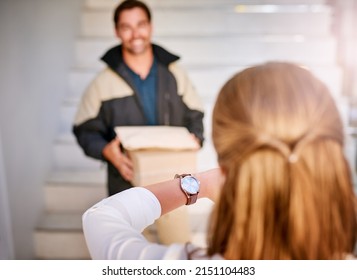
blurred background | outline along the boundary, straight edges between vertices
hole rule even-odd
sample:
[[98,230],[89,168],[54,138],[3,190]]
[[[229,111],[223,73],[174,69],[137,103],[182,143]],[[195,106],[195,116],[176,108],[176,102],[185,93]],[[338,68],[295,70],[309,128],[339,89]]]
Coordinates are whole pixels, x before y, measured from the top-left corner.
[[[0,0],[0,259],[89,259],[81,230],[81,215],[86,208],[105,196],[105,167],[99,162],[85,157],[77,145],[71,133],[71,126],[79,99],[87,84],[103,66],[99,60],[104,51],[116,43],[112,22],[112,11],[119,0]],[[355,177],[355,140],[357,120],[357,0],[146,0],[153,13],[154,41],[181,56],[181,63],[189,73],[204,102],[206,112],[205,121],[206,142],[199,154],[198,170],[202,170],[216,166],[216,161],[210,138],[211,111],[217,93],[222,85],[233,73],[254,64],[272,60],[291,61],[308,68],[328,86],[337,103],[345,126],[346,140],[346,154]],[[196,220],[206,216],[210,208],[208,204],[199,204],[192,211]],[[199,243],[204,241],[204,226],[193,222],[194,239]]]

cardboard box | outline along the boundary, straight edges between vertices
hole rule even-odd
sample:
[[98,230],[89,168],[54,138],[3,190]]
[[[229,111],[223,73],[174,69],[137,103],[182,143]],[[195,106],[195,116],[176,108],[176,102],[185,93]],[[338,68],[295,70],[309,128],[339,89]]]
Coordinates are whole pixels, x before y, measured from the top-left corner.
[[183,127],[155,126],[128,126],[123,127],[117,127],[115,130],[122,144],[129,156],[133,160],[135,174],[133,182],[133,186],[141,186],[171,179],[178,173],[189,173],[196,172],[197,168],[197,154],[199,146],[187,129]]
[[134,186],[142,186],[167,180],[173,179],[175,174],[191,173],[196,171],[197,161],[196,152],[190,151],[168,151],[156,150],[158,151],[150,150],[129,151],[129,156],[133,161],[135,173],[133,183]]
[[[187,129],[183,127],[155,126],[125,126],[123,127],[116,127],[115,131],[121,142],[126,152],[133,161],[135,175],[132,183],[135,186],[143,186],[154,183],[172,179],[175,174],[190,173],[196,172],[197,168],[197,154],[199,146]],[[191,241],[191,232],[188,213],[187,206],[183,206],[163,216],[156,221],[156,226],[159,240],[162,244],[183,243]]]

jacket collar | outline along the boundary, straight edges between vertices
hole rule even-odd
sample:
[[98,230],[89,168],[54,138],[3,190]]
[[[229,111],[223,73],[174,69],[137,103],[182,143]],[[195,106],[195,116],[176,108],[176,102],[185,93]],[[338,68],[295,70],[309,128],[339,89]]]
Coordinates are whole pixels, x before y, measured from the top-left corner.
[[[107,64],[110,68],[114,69],[118,69],[119,65],[123,63],[122,49],[122,45],[118,45],[108,50],[101,58],[101,60]],[[180,57],[169,52],[163,48],[157,45],[153,44],[152,44],[154,55],[158,62],[163,64],[167,66],[171,63],[178,60],[179,58]]]

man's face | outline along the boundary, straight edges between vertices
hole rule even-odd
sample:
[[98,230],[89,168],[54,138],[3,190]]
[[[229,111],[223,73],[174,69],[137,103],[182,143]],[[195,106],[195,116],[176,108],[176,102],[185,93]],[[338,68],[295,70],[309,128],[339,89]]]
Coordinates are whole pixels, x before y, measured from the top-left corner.
[[152,26],[146,14],[142,9],[138,8],[134,8],[129,10],[125,10],[120,14],[117,25],[116,30],[117,37],[122,41],[123,49],[131,54],[136,55],[142,54],[150,48],[151,44]]

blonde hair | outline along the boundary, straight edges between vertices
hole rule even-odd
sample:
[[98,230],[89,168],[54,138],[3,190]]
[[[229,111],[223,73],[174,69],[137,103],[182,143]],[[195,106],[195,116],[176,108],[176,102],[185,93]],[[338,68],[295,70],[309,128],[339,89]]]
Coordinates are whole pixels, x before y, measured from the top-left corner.
[[355,244],[357,230],[355,200],[349,168],[343,152],[343,126],[334,102],[325,85],[317,79],[307,70],[293,64],[273,62],[244,70],[231,78],[221,89],[213,111],[213,141],[218,157],[218,161],[226,175],[226,180],[214,214],[210,229],[208,255],[218,253],[229,259],[339,259],[352,252]]

